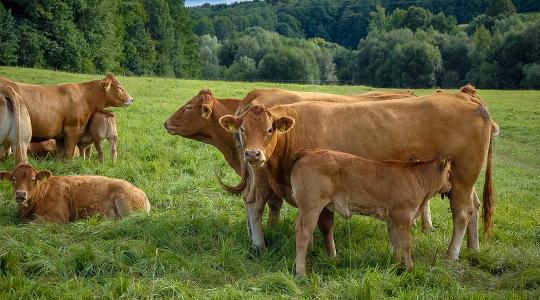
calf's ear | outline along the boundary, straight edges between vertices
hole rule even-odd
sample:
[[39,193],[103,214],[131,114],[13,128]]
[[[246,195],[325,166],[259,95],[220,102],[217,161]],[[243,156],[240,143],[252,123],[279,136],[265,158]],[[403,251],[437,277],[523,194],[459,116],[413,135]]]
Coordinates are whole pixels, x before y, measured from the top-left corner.
[[8,179],[12,176],[12,172],[8,172],[2,171],[4,172],[0,172],[0,181],[5,181],[10,180]]
[[281,133],[285,133],[289,131],[294,125],[295,124],[295,120],[293,118],[285,116],[286,117],[281,117],[274,121],[274,127]]
[[111,86],[111,82],[107,80],[104,80],[100,82],[100,86],[106,91],[110,91],[109,90]]
[[220,125],[227,131],[232,133],[236,133],[239,129],[241,124],[241,120],[231,115],[222,116],[219,120]]
[[39,181],[46,179],[48,179],[53,174],[48,170],[43,170],[45,171],[41,171],[36,174],[36,179]]

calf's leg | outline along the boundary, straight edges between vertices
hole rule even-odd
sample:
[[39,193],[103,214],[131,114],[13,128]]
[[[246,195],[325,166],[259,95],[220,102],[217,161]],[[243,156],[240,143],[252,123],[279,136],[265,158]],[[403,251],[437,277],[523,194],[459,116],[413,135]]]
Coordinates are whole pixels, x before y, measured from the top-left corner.
[[296,274],[299,276],[304,276],[306,273],[306,257],[307,251],[311,237],[313,236],[313,232],[317,224],[318,216],[320,212],[315,209],[305,210],[300,209],[299,213],[298,213],[295,226],[296,248]]
[[327,256],[332,257],[336,257],[336,252],[333,234],[334,212],[324,208],[320,214],[318,220],[318,227],[321,232],[323,236],[325,251],[326,249]]
[[101,142],[101,140],[95,140],[94,143],[94,145],[98,153],[98,158],[101,163],[105,162],[104,161],[104,156],[102,147]]
[[430,204],[430,200],[428,199],[422,208],[421,218],[422,224],[422,231],[426,233],[429,233],[433,231],[432,218],[431,219]]
[[468,248],[474,251],[479,251],[478,225],[478,211],[480,206],[480,202],[477,194],[475,189],[473,187],[473,191],[471,197],[473,205],[474,210],[467,227],[467,244]]
[[108,138],[110,145],[111,156],[113,163],[116,162],[117,158],[117,137],[115,136]]
[[269,196],[267,203],[269,210],[268,227],[274,227],[278,224],[280,216],[280,213],[281,207],[283,203],[283,199],[272,192]]

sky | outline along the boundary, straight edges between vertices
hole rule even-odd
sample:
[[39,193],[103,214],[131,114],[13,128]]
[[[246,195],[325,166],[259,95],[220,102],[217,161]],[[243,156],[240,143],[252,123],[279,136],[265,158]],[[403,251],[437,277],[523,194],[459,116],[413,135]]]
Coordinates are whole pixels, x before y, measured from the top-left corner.
[[206,3],[215,4],[226,3],[228,4],[236,2],[249,1],[247,0],[185,0],[185,5],[189,7],[190,6],[197,6],[202,5]]

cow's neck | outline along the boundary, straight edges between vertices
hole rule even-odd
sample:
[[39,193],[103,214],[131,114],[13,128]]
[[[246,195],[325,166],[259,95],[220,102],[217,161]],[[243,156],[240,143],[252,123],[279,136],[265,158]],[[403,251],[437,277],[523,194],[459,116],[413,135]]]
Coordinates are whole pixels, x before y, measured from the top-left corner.
[[80,101],[82,105],[84,103],[92,114],[109,106],[106,100],[107,98],[106,92],[104,88],[100,84],[102,80],[93,80],[95,81],[86,82],[82,84],[83,88],[83,92]]
[[267,159],[266,166],[270,183],[275,192],[290,203],[294,205],[294,201],[287,191],[291,190],[290,189],[290,160],[293,153],[289,153],[287,146],[289,141],[287,141],[287,134],[282,134],[277,137],[278,139],[273,153],[271,157]]
[[234,115],[241,101],[237,99],[217,99],[213,106],[212,121],[210,136],[212,137],[210,143],[221,152],[229,165],[240,175],[241,168],[240,161],[238,157],[238,152],[236,148],[233,134],[226,131],[219,125],[219,120],[222,116],[229,115]]

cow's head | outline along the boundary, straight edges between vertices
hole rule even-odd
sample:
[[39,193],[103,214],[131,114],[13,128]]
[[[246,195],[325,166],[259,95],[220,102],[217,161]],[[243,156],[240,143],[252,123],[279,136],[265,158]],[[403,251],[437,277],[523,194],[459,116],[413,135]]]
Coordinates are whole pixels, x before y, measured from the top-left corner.
[[172,135],[177,135],[198,140],[202,140],[206,137],[205,130],[210,126],[214,103],[216,101],[209,89],[203,89],[195,96],[170,116],[164,124],[164,126],[168,133]]
[[294,125],[295,121],[293,118],[286,116],[277,116],[269,110],[263,105],[253,105],[243,113],[237,117],[231,115],[223,116],[219,121],[221,126],[226,130],[234,133],[238,132],[241,136],[244,155],[247,162],[260,166],[264,165],[267,159],[271,157],[275,149],[277,142],[277,135],[288,132]]
[[439,193],[443,195],[448,194],[452,187],[451,180],[450,182],[451,168],[451,161],[448,159],[443,159],[439,161],[439,165],[441,170],[440,184],[440,188]]
[[37,172],[31,165],[25,164],[19,164],[13,172],[0,172],[0,180],[5,181],[11,181],[15,195],[15,200],[22,205],[27,206],[28,202],[32,202],[31,196],[32,197],[34,189],[44,180],[49,178],[52,174],[49,170]]
[[105,79],[100,82],[100,85],[105,91],[107,103],[111,106],[118,107],[125,107],[131,105],[134,101],[134,100],[117,80],[113,74],[111,73],[106,75]]

